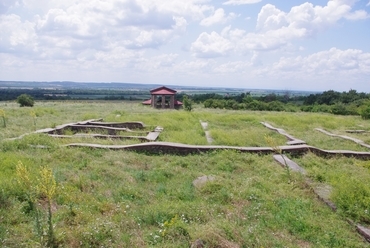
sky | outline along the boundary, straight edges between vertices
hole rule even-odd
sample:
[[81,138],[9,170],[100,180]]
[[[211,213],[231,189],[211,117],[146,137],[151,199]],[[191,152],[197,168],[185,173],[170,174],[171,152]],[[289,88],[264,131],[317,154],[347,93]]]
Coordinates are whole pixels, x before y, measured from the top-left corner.
[[150,84],[258,89],[325,91],[329,90],[346,91],[353,89],[362,92],[370,92],[370,0],[293,0],[107,0],[0,0],[0,80],[25,81],[121,82]]

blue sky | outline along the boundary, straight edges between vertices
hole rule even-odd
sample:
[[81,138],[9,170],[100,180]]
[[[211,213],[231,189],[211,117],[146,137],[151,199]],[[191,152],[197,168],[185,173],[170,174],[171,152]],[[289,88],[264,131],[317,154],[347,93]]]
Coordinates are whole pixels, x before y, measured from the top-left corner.
[[267,0],[56,0],[0,0],[0,80],[103,82],[125,82],[153,84],[233,87],[253,89],[307,90],[316,91],[333,90],[342,91],[355,90],[370,92],[370,0],[289,1]]

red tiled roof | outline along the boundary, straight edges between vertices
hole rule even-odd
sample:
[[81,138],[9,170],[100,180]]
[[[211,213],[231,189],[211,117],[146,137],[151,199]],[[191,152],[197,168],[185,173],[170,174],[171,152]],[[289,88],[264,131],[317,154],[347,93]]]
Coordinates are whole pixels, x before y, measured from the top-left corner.
[[147,105],[151,105],[151,99],[147,100],[143,102],[142,103],[142,104]]
[[172,89],[168,88],[164,86],[157,88],[150,91],[151,94],[154,95],[172,95],[176,94],[176,91]]

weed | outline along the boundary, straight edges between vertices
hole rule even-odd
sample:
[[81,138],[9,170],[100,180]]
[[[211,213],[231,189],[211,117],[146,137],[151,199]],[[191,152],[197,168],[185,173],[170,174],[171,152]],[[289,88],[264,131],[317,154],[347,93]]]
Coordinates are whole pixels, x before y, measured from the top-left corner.
[[[27,168],[20,160],[16,167],[17,182],[23,190],[29,205],[30,209],[34,211],[34,216],[36,224],[36,228],[39,239],[41,244],[44,244],[48,247],[56,247],[56,241],[52,221],[52,213],[51,206],[53,197],[54,198],[56,190],[56,183],[51,170],[46,167],[40,169],[40,174],[36,184],[31,178],[30,173]],[[47,208],[47,228],[43,227],[41,212],[37,206],[37,201],[40,196],[46,198]],[[47,239],[44,243],[44,230],[47,229]]]
[[30,113],[30,115],[33,119],[34,130],[37,130],[36,119],[37,121],[37,116],[35,111],[33,110],[31,110]]
[[42,167],[40,171],[40,175],[38,189],[39,192],[46,197],[47,202],[48,220],[48,230],[47,237],[48,235],[47,244],[48,247],[52,247],[56,246],[56,242],[54,232],[52,221],[52,212],[51,207],[52,201],[55,195],[56,187],[56,182],[52,173],[51,169],[50,169],[46,167]]
[[116,229],[116,225],[112,222],[108,220],[97,218],[96,218],[92,224],[86,228],[79,234],[81,237],[81,243],[89,247],[113,247],[115,242],[114,229]]
[[282,150],[276,143],[274,139],[270,136],[265,136],[265,138],[266,142],[270,145],[274,152],[281,156],[284,162],[284,166],[288,180],[288,183],[291,183],[292,181],[292,179],[290,169],[288,165],[284,155],[283,154]]
[[94,113],[85,113],[82,118],[84,119],[82,120],[87,120],[100,118]]
[[355,178],[346,176],[341,176],[343,177],[338,178],[334,183],[335,188],[332,197],[338,206],[341,212],[347,216],[351,216],[354,220],[369,224],[370,224],[370,188],[360,180]]
[[169,220],[167,220],[163,223],[159,223],[160,227],[161,228],[153,233],[150,233],[149,239],[149,243],[154,244],[163,243],[161,242],[168,241],[175,242],[188,243],[190,239],[190,237],[189,233],[186,228],[185,224],[181,218],[176,214],[176,215]]
[[0,117],[2,118],[3,122],[3,127],[5,128],[6,127],[6,123],[5,112],[3,109],[0,109]]

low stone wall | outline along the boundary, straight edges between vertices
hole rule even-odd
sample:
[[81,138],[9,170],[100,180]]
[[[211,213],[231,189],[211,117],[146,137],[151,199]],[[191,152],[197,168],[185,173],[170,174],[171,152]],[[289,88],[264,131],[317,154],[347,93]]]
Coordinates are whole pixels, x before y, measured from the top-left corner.
[[355,142],[355,143],[367,148],[370,148],[370,145],[367,144],[363,141],[358,139],[343,135],[339,135],[331,133],[323,129],[317,128],[315,130],[323,133],[327,135],[332,137],[336,137],[348,140]]
[[287,133],[284,129],[278,128],[276,128],[266,122],[261,122],[261,124],[265,126],[267,128],[277,132],[284,136],[288,139],[288,142],[285,144],[292,145],[297,145],[306,144],[306,142],[302,140],[298,139],[291,135]]
[[[196,153],[200,153],[218,150],[233,150],[241,152],[245,152],[259,154],[271,154],[275,151],[270,147],[245,147],[223,146],[211,146],[189,145],[177,143],[165,142],[149,142],[145,143],[132,145],[104,145],[80,143],[68,144],[65,146],[74,147],[87,147],[101,149],[122,150],[126,150],[140,152],[160,154],[168,153],[171,154],[181,154],[183,155]],[[370,160],[370,152],[341,151],[324,150],[314,147],[306,145],[293,145],[291,146],[279,146],[283,153],[287,153],[295,155],[301,155],[310,151],[318,156],[324,157],[337,156],[342,156],[351,157],[359,159]]]
[[217,150],[237,150],[241,152],[245,152],[261,154],[269,154],[273,152],[272,148],[267,147],[263,148],[249,147],[242,147],[220,146],[205,146],[189,145],[177,143],[165,142],[149,142],[145,143],[130,145],[101,145],[97,144],[77,143],[70,144],[64,145],[70,147],[87,147],[97,149],[123,150],[148,153],[161,154],[178,154],[185,155],[189,154],[202,153]]
[[121,122],[123,123],[115,122],[89,122],[89,126],[90,125],[104,126],[109,127],[126,128],[131,129],[143,129],[145,126],[143,122]]
[[[147,137],[145,136],[130,136],[114,135],[110,135],[92,134],[85,134],[67,135],[49,134],[50,137],[57,138],[79,138],[106,139],[118,139],[122,140],[127,139],[136,139],[144,142],[149,141]],[[151,139],[150,141],[152,141]]]
[[127,128],[107,127],[107,126],[87,125],[81,125],[71,124],[62,128],[47,132],[50,134],[60,134],[60,135],[64,133],[64,130],[69,130],[75,133],[80,132],[86,131],[105,132],[109,134],[110,135],[115,135],[119,132],[131,132],[131,130]]
[[[69,130],[75,133],[87,131],[103,132],[108,133],[108,135],[98,134],[92,134],[80,135],[86,137],[106,139],[112,138],[113,139],[138,139],[142,141],[155,141],[163,130],[163,127],[158,126],[151,132],[147,132],[141,131],[142,133],[146,133],[146,136],[127,136],[115,135],[121,131],[134,133],[131,129],[142,129],[146,126],[141,122],[102,122],[103,119],[94,119],[90,120],[82,121],[81,122],[59,125],[54,128],[47,128],[38,130],[33,133],[44,133],[56,138],[70,138],[75,137],[70,135],[64,135],[65,130]],[[23,135],[16,138],[4,139],[7,140],[11,140],[22,139],[26,135],[32,134],[28,133]]]

